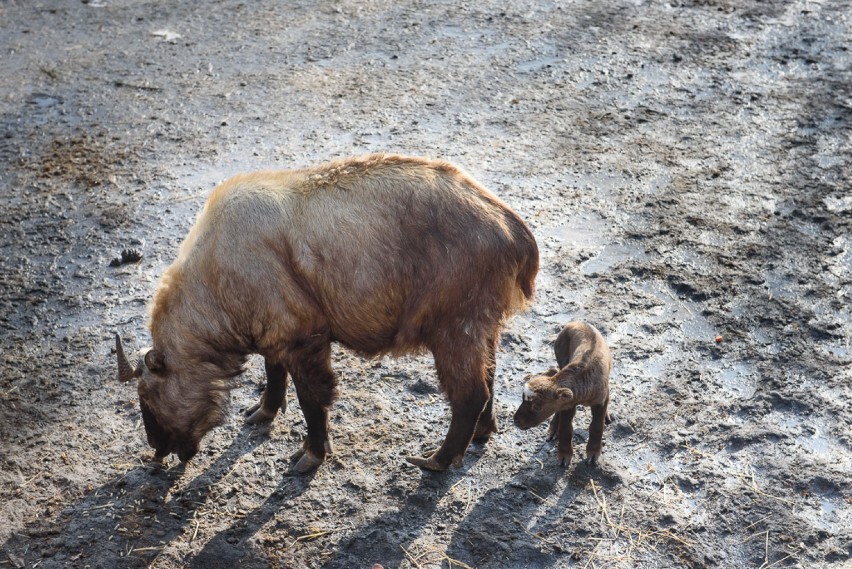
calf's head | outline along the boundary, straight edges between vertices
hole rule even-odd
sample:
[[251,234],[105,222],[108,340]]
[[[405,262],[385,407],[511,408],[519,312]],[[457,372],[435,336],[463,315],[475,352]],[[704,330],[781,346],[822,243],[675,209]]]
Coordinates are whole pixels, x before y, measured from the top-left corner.
[[161,461],[172,452],[176,453],[182,462],[188,461],[198,452],[201,439],[211,429],[221,423],[223,416],[224,401],[207,391],[201,394],[197,388],[198,382],[192,381],[191,370],[184,369],[176,362],[170,362],[163,352],[153,349],[142,350],[136,363],[131,363],[125,355],[120,337],[116,334],[116,347],[119,381],[126,382],[138,377],[137,389],[142,416],[148,443],[155,451],[155,460]]
[[514,416],[514,422],[517,427],[524,430],[537,426],[556,413],[569,407],[573,401],[573,393],[571,389],[559,386],[553,378],[559,371],[552,368],[545,373],[535,376],[526,376],[522,402]]

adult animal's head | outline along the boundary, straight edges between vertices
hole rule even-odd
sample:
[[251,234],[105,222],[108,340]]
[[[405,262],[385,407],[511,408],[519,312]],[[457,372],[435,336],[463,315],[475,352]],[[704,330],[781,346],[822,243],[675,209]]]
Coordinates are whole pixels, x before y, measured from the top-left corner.
[[161,461],[171,453],[176,453],[181,462],[187,461],[197,454],[201,440],[206,433],[222,422],[228,394],[224,381],[200,381],[200,376],[204,375],[204,366],[174,360],[164,351],[149,348],[141,351],[135,364],[127,358],[120,337],[115,335],[118,370],[117,379],[123,383],[136,379],[139,402],[148,443],[155,451],[154,460]]

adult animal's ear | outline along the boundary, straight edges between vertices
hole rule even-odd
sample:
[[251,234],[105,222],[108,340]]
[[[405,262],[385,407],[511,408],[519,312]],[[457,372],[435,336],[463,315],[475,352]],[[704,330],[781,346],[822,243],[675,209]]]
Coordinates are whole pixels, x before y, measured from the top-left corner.
[[144,363],[149,370],[154,373],[160,373],[165,371],[165,359],[163,353],[155,349],[151,349],[144,355]]
[[559,388],[556,390],[557,396],[560,401],[569,402],[574,399],[574,395],[572,390],[568,388]]

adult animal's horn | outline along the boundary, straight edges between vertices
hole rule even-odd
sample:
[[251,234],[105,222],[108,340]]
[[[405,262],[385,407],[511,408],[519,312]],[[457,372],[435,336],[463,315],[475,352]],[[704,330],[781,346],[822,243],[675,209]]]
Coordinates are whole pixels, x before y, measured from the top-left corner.
[[138,362],[136,366],[129,362],[124,351],[120,336],[116,333],[115,337],[116,343],[116,350],[118,369],[117,379],[122,382],[126,382],[142,374],[142,369]]

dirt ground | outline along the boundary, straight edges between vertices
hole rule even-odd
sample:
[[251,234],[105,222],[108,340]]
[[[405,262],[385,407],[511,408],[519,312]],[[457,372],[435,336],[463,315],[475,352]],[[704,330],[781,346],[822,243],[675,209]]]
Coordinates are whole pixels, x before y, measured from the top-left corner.
[[[852,158],[852,8],[847,0],[520,1],[516,2],[258,1],[4,0],[0,10],[0,567],[436,567],[849,567],[852,562],[852,317]],[[450,417],[428,357],[366,360],[339,348],[334,357],[342,388],[331,417],[336,453],[311,476],[293,476],[289,459],[306,430],[297,401],[268,428],[245,428],[241,411],[255,402],[264,382],[262,361],[255,358],[234,386],[230,421],[205,437],[201,453],[184,468],[173,456],[165,468],[150,464],[134,387],[117,383],[111,336],[118,330],[135,349],[149,344],[145,306],[213,185],[238,171],[307,166],[333,157],[387,151],[450,159],[519,211],[537,236],[542,260],[534,306],[506,324],[499,355],[496,394],[502,431],[488,445],[471,447],[462,468],[442,474],[422,472],[402,459],[440,442]],[[510,424],[525,374],[554,364],[550,339],[572,318],[600,327],[614,352],[613,412],[600,467],[583,462],[589,410],[578,411],[575,462],[562,469],[543,426],[523,433]],[[109,266],[124,247],[144,253],[141,263]]]

